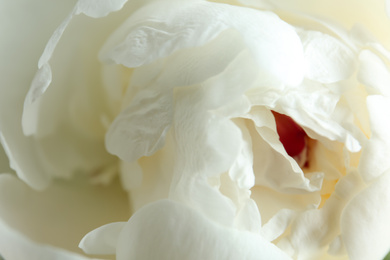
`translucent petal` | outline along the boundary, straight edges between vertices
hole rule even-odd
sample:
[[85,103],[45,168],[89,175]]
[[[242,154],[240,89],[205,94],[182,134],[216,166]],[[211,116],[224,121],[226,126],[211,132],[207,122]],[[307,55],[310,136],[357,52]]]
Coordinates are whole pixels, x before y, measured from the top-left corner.
[[301,43],[294,30],[272,13],[258,11],[234,6],[206,2],[194,1],[181,2],[179,6],[177,1],[165,1],[153,3],[140,10],[122,25],[112,36],[103,48],[100,56],[104,60],[111,60],[129,67],[141,66],[159,58],[165,57],[180,49],[203,45],[214,38],[223,31],[230,28],[238,31],[242,36],[246,44],[256,59],[260,68],[259,72],[269,81],[283,82],[289,85],[299,84],[303,77],[304,69],[304,57]]
[[341,218],[341,227],[342,237],[346,248],[351,259],[355,260],[372,259],[383,259],[390,250],[390,226],[389,222],[390,216],[390,171],[388,171],[379,178],[352,200],[346,207]]
[[114,223],[110,223],[102,226],[86,234],[80,242],[79,246],[85,253],[90,254],[94,254],[113,255],[116,253],[116,249],[120,233],[125,226],[127,222],[116,222]]
[[[261,236],[253,234],[249,232],[242,232],[222,227],[206,218],[206,217],[194,209],[179,203],[167,200],[161,200],[145,207],[133,215],[123,230],[120,236],[117,251],[117,260],[134,259],[141,259],[148,260],[156,259],[167,260],[186,259],[190,260],[201,259],[290,259],[285,254],[272,244],[264,240]],[[156,215],[158,218],[156,222]]]
[[106,146],[108,151],[113,154],[120,156],[121,159],[131,163],[142,156],[150,156],[162,147],[164,143],[165,136],[172,122],[173,112],[173,98],[172,93],[164,93],[152,92],[148,90],[140,91],[131,104],[117,116],[111,125],[106,135]]

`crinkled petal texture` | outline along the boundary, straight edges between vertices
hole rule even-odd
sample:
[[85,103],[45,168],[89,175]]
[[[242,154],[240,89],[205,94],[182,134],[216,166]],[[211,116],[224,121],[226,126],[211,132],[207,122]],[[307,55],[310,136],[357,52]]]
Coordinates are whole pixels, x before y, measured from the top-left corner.
[[301,42],[291,26],[281,20],[275,15],[269,12],[263,12],[252,9],[200,1],[177,1],[156,1],[141,9],[132,16],[120,27],[103,48],[100,56],[104,60],[111,60],[129,67],[134,67],[149,63],[158,58],[164,57],[180,49],[202,45],[214,38],[223,31],[230,28],[238,31],[242,36],[249,49],[256,58],[260,68],[259,73],[271,81],[275,81],[295,85],[301,82],[305,68]]
[[[157,259],[166,260],[177,260],[186,259],[190,260],[205,259],[214,259],[219,260],[232,259],[243,259],[247,260],[264,259],[290,259],[285,253],[259,235],[244,231],[239,231],[229,228],[224,227],[216,223],[211,221],[198,211],[190,207],[180,203],[169,200],[160,200],[144,207],[135,213],[125,225],[121,231],[117,233],[118,239],[116,250],[116,256],[118,260],[136,259],[151,260]],[[99,228],[102,229],[117,228],[120,223],[109,225]],[[93,235],[87,235],[84,239],[93,243]],[[97,243],[95,248],[90,250],[100,251]]]

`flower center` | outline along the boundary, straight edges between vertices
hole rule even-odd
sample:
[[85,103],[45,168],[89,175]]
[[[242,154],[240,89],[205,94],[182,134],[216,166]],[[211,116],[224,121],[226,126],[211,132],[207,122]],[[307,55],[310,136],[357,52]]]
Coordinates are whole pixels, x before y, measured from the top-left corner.
[[296,157],[300,155],[304,151],[306,147],[306,138],[307,136],[305,132],[293,119],[288,116],[272,111],[275,118],[276,125],[277,131],[279,138],[285,149],[288,154],[292,157]]

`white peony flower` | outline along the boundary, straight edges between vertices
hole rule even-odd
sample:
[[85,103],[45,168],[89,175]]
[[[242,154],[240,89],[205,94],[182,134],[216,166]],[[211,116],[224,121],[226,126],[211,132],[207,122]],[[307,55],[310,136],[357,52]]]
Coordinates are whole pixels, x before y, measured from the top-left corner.
[[[2,69],[0,109],[0,139],[14,173],[1,161],[0,184],[0,254],[5,260],[26,259],[131,259],[383,259],[390,249],[390,84],[389,21],[384,0],[373,3],[298,0],[290,1],[243,0],[237,1],[171,0],[80,0],[75,2],[15,0],[11,2],[1,1],[1,15],[7,23],[2,23]],[[48,43],[39,59],[40,48],[48,38]],[[38,70],[34,77],[32,70],[38,58]]]

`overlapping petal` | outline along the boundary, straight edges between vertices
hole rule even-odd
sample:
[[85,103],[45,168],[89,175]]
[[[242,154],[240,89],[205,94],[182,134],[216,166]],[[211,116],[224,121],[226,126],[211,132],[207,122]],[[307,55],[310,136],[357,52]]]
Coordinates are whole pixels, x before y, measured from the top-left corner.
[[[223,227],[209,220],[202,214],[192,208],[180,203],[169,200],[161,200],[148,205],[141,209],[131,217],[119,235],[116,254],[118,260],[133,259],[142,259],[146,260],[159,259],[175,260],[184,259],[245,259],[249,260],[254,259],[290,259],[285,254],[274,245],[264,239],[260,236],[246,231],[239,231],[232,229]],[[107,226],[101,228],[110,228]]]
[[381,177],[376,180],[353,199],[346,207],[341,217],[341,230],[344,243],[349,255],[352,260],[375,259],[383,259],[390,250],[390,226],[389,222],[390,216],[390,172],[388,169]]
[[249,49],[256,59],[260,68],[259,73],[269,81],[282,82],[289,85],[299,84],[303,77],[304,71],[304,62],[302,46],[300,41],[292,27],[285,23],[272,13],[237,7],[194,0],[184,2],[180,1],[157,1],[141,9],[127,20],[113,35],[101,52],[101,59],[106,60],[111,60],[129,67],[133,67],[147,64],[158,58],[162,58],[180,49],[203,45],[225,30],[230,28],[239,31]]

